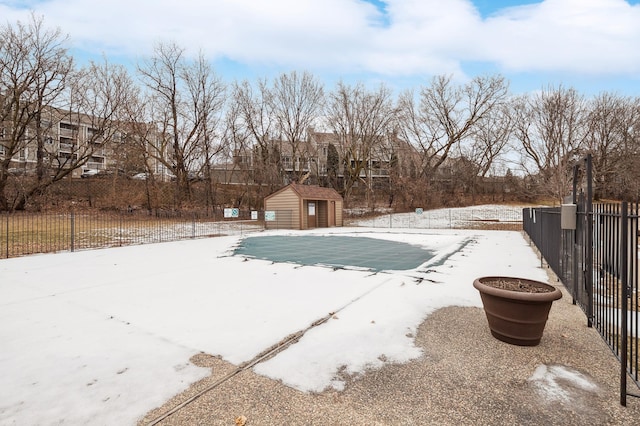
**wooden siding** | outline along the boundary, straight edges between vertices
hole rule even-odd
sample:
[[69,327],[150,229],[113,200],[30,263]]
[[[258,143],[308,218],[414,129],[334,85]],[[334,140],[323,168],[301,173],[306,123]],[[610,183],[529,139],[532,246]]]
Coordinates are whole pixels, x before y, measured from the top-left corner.
[[297,194],[291,188],[284,188],[286,189],[278,193],[275,193],[271,196],[265,199],[265,210],[269,211],[288,210],[292,211],[292,227],[295,229],[301,229],[300,226],[301,211],[300,200]]
[[339,200],[335,202],[335,226],[343,227],[343,200]]

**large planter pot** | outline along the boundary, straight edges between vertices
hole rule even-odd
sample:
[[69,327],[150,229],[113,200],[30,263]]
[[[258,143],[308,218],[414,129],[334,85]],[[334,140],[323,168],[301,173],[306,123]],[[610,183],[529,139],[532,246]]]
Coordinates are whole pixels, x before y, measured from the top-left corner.
[[561,298],[562,294],[559,290],[548,284],[532,280],[512,277],[490,276],[475,279],[474,286],[480,293],[490,330],[494,337],[504,342],[521,346],[534,346],[539,344],[547,321],[552,302]]

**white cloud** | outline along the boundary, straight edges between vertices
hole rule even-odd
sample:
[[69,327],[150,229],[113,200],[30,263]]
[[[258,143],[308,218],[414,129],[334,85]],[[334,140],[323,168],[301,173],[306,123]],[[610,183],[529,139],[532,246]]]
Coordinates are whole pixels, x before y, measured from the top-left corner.
[[485,22],[485,34],[484,43],[493,47],[489,51],[488,58],[496,61],[507,68],[523,71],[552,70],[594,73],[632,74],[640,70],[640,56],[635,53],[640,37],[640,6],[632,6],[623,0],[547,0],[536,5],[511,8]]
[[[227,58],[252,66],[268,64],[279,67],[342,72],[365,72],[399,76],[449,73],[461,75],[464,64],[477,61],[496,64],[496,71],[549,71],[614,74],[636,73],[640,68],[640,56],[635,53],[640,37],[640,5],[632,6],[624,0],[546,0],[538,3],[502,9],[484,20],[470,0],[387,0],[383,11],[363,0],[273,0],[266,2],[247,0],[182,1],[154,0],[87,2],[83,0],[51,0],[36,3],[36,13],[44,15],[46,23],[68,32],[76,46],[97,54],[142,56],[150,53],[154,43],[163,40],[174,41],[194,52],[201,50],[212,58]],[[24,8],[16,9],[15,2],[5,2],[0,11],[7,20],[25,19],[28,13]]]

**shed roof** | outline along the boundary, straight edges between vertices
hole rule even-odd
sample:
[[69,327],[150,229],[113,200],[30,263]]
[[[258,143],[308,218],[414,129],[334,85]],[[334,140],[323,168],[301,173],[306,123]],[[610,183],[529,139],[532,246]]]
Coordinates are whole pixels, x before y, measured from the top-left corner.
[[264,198],[269,198],[277,194],[282,192],[288,188],[290,188],[300,196],[300,198],[310,200],[342,200],[341,195],[337,191],[332,188],[328,188],[311,185],[304,185],[293,183],[269,195]]

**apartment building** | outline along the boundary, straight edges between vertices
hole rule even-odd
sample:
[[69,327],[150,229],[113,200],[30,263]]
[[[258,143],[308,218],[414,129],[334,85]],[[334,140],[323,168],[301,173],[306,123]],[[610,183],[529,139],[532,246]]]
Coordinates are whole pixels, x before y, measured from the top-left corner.
[[[409,176],[419,162],[419,154],[412,145],[392,134],[386,134],[376,138],[376,143],[368,147],[359,149],[348,145],[337,133],[323,132],[310,128],[307,132],[307,138],[294,144],[280,139],[270,139],[269,144],[271,152],[278,153],[280,170],[283,174],[284,184],[304,180],[316,184],[334,174],[336,179],[341,180],[353,170],[358,170],[359,178],[377,181],[388,181],[393,174]],[[254,148],[235,149],[233,156],[233,169],[251,171],[257,166],[257,157],[260,153]],[[367,158],[359,157],[366,154]],[[361,167],[356,167],[358,162]]]
[[[32,125],[19,140],[15,141],[8,125],[0,126],[0,161],[10,155],[9,173],[19,175],[35,174],[38,148],[38,140],[42,140],[46,166],[54,171],[64,169],[72,169],[71,177],[78,178],[87,170],[97,173],[125,168],[129,171],[148,169],[160,180],[169,180],[173,172],[165,165],[167,161],[158,161],[159,156],[170,156],[171,152],[160,152],[151,145],[171,147],[157,142],[159,137],[152,124],[138,123],[125,123],[115,126],[97,118],[53,108],[49,108],[41,118],[39,132]],[[282,175],[283,185],[302,180],[317,184],[331,177],[340,181],[350,174],[357,168],[361,179],[380,181],[388,180],[394,173],[404,176],[410,175],[414,164],[418,164],[419,156],[414,147],[392,134],[380,135],[375,143],[365,149],[353,149],[337,133],[317,131],[310,127],[306,139],[293,144],[282,139],[271,139],[269,143],[272,153],[276,153],[279,159],[279,171]],[[233,150],[233,160],[229,163],[212,165],[212,175],[220,183],[240,183],[256,181],[257,156],[261,154],[253,147]],[[131,144],[136,144],[140,164],[123,164],[122,155],[124,150],[132,149]],[[135,135],[144,135],[145,143],[135,143]],[[143,155],[144,149],[155,150],[153,155]],[[357,158],[365,153],[368,158]]]
[[49,108],[39,116],[39,120],[34,120],[17,136],[16,126],[11,123],[0,123],[0,161],[5,160],[10,156],[8,171],[12,174],[34,174],[38,160],[38,151],[41,150],[42,159],[45,165],[50,171],[55,172],[65,169],[72,169],[72,174],[75,178],[80,176],[83,168],[93,169],[98,171],[107,169],[114,150],[109,143],[112,139],[116,140],[121,137],[120,133],[112,131],[109,138],[105,137],[104,125],[96,126],[96,120],[89,116],[78,114],[71,114],[62,110],[53,108]]
[[[0,162],[10,157],[7,170],[10,175],[27,176],[36,174],[39,145],[45,167],[54,175],[70,169],[72,178],[78,178],[102,173],[129,172],[151,171],[158,180],[168,181],[173,175],[166,163],[158,160],[156,150],[152,155],[144,154],[151,144],[163,145],[158,143],[159,135],[152,123],[114,123],[104,119],[48,107],[38,120],[33,120],[26,128],[21,136],[17,137],[15,127],[10,123],[0,123]],[[171,146],[164,155],[171,155]]]

